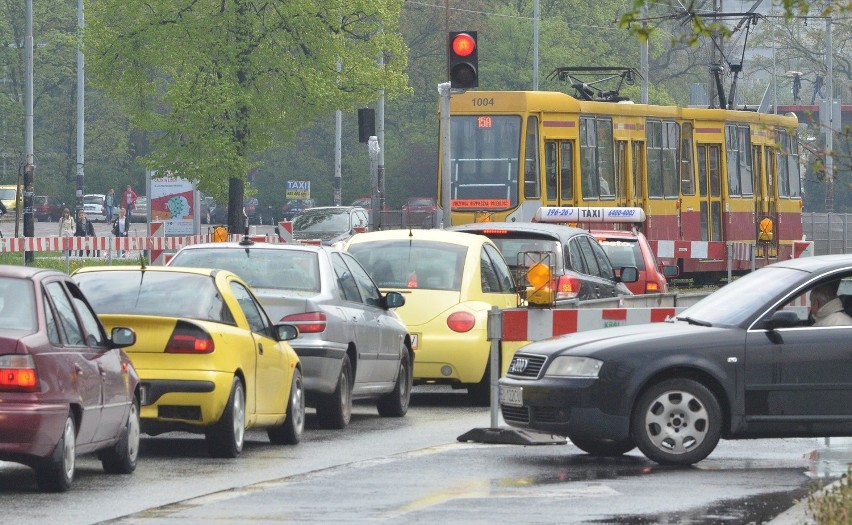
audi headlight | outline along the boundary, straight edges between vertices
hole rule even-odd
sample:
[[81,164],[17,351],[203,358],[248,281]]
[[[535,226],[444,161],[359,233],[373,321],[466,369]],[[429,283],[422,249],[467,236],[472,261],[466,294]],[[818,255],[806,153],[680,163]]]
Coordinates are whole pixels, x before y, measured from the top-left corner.
[[603,362],[599,360],[586,357],[566,356],[559,356],[548,367],[545,373],[545,377],[572,377],[597,378]]

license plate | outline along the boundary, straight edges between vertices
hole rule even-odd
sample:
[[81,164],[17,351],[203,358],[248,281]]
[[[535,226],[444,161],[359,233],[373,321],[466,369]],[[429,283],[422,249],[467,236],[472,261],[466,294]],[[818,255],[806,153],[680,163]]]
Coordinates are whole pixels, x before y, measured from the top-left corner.
[[413,333],[414,334],[410,334],[411,338],[412,348],[413,350],[417,350],[419,346],[419,334]]
[[505,405],[519,407],[523,406],[523,387],[514,387],[500,386],[500,402]]

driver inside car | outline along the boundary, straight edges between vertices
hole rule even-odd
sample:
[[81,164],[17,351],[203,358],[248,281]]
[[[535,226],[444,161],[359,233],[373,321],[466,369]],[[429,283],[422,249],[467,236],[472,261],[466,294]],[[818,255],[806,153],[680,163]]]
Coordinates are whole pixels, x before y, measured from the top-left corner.
[[852,325],[852,318],[844,310],[844,306],[837,294],[839,284],[838,280],[819,285],[810,292],[810,317],[813,321],[813,326],[847,326]]

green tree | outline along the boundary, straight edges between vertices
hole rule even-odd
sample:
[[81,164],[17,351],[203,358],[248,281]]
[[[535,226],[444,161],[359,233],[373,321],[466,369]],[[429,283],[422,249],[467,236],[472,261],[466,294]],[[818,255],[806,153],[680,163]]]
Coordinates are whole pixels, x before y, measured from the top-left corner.
[[[257,165],[257,155],[278,144],[293,142],[298,130],[338,108],[350,108],[374,98],[381,87],[389,98],[407,91],[405,71],[407,48],[397,29],[402,0],[353,0],[343,3],[306,0],[259,3],[248,0],[97,0],[88,4],[86,55],[94,81],[123,105],[133,124],[150,134],[151,150],[144,158],[146,166],[162,172],[168,170],[199,181],[201,189],[221,199],[228,186],[228,222],[233,231],[241,228],[240,211],[249,170]],[[389,59],[379,66],[379,53],[385,53]]]

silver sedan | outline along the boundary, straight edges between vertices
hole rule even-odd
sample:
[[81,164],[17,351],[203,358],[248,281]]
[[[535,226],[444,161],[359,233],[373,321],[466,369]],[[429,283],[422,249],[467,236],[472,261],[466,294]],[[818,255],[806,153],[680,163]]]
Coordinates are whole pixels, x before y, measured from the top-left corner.
[[405,303],[402,295],[393,291],[383,295],[363,267],[349,254],[330,247],[308,245],[255,243],[247,239],[239,243],[213,243],[188,246],[177,252],[167,265],[226,269],[232,271],[249,283],[273,322],[294,324],[300,328],[300,336],[290,342],[302,362],[307,405],[316,408],[319,424],[325,428],[343,428],[349,423],[353,398],[375,398],[380,416],[401,417],[407,412],[411,389],[414,354],[407,329],[393,309]]

